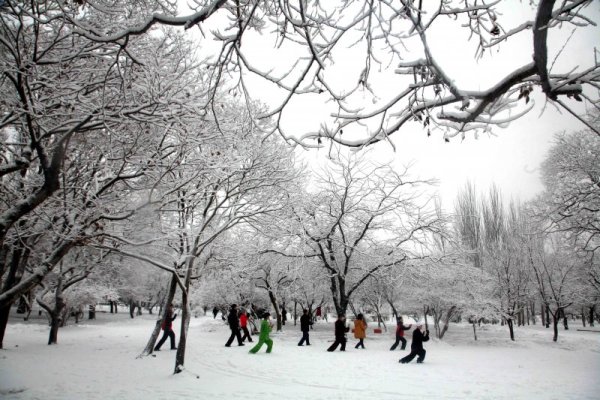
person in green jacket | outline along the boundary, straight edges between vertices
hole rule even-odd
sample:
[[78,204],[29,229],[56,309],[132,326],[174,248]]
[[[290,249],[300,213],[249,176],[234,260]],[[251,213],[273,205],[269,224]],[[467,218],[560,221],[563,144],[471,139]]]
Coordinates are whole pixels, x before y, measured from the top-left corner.
[[269,321],[270,313],[265,313],[262,320],[260,330],[258,343],[248,352],[254,354],[258,352],[264,343],[268,344],[266,352],[269,353],[272,351],[273,341],[269,338],[269,334],[271,330],[272,326]]

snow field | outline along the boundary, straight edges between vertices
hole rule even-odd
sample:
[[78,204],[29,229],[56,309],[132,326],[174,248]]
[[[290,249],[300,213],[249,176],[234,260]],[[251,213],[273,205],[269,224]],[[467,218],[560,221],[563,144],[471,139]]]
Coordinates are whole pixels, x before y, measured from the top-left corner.
[[[4,350],[0,351],[0,399],[223,399],[499,399],[600,399],[600,333],[576,331],[574,324],[569,331],[560,331],[558,344],[551,341],[552,332],[537,325],[516,329],[517,342],[510,343],[506,327],[487,326],[478,331],[478,342],[473,342],[471,326],[464,324],[453,324],[443,341],[432,340],[426,343],[427,357],[424,364],[401,365],[397,362],[407,351],[389,351],[393,338],[393,331],[375,336],[370,325],[365,350],[353,348],[356,341],[350,333],[346,352],[325,352],[333,339],[333,322],[320,321],[311,333],[311,346],[297,347],[300,336],[299,327],[288,322],[283,332],[272,334],[274,344],[273,353],[265,354],[265,345],[257,355],[247,354],[252,345],[223,347],[230,330],[221,320],[210,317],[195,318],[191,320],[186,358],[186,371],[173,376],[175,352],[165,347],[153,357],[136,358],[143,348],[154,323],[151,315],[130,320],[125,314],[98,314],[98,320],[69,326],[59,330],[59,346],[46,346],[48,327],[38,324],[9,323]],[[179,318],[174,327],[178,338]],[[408,332],[409,346],[412,333]]]

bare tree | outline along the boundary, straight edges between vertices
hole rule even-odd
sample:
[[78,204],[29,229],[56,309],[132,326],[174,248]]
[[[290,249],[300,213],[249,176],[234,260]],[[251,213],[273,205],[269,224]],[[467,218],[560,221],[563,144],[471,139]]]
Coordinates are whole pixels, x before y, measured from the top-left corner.
[[297,201],[293,203],[292,214],[293,225],[283,226],[289,241],[283,242],[273,251],[293,257],[314,257],[327,275],[333,302],[337,313],[345,315],[352,296],[364,282],[380,271],[390,268],[401,268],[404,263],[413,257],[423,256],[419,252],[426,247],[431,232],[439,231],[438,217],[418,190],[432,182],[410,178],[407,169],[399,173],[387,165],[372,165],[357,156],[332,160],[330,169],[320,172],[315,180],[316,190],[308,195],[304,203]]
[[[75,32],[71,17],[96,23],[117,24],[123,19],[108,8],[79,10],[77,4],[51,1],[42,3],[4,2],[0,14],[0,62],[5,73],[0,84],[2,106],[0,157],[0,274],[3,280],[0,295],[0,345],[4,335],[10,305],[22,295],[29,292],[45,278],[74,246],[86,245],[91,240],[99,240],[112,222],[128,218],[144,202],[125,202],[124,198],[134,191],[145,189],[152,185],[148,171],[159,162],[157,149],[164,145],[165,129],[179,129],[191,110],[185,105],[187,80],[193,78],[194,65],[189,63],[180,38],[165,33],[162,37],[130,39],[126,49],[117,43],[96,43]],[[129,2],[122,2],[123,7],[131,12],[143,2],[128,6]],[[158,2],[149,9],[165,10]],[[186,78],[181,75],[185,71],[190,72]]]
[[[594,61],[594,50],[590,45],[587,65],[577,68],[581,60],[557,59],[572,46],[568,38],[553,59],[554,47],[549,48],[548,33],[563,29],[582,30],[595,24],[590,0],[520,2],[516,4],[505,2],[396,0],[392,1],[373,1],[341,0],[336,2],[272,1],[194,0],[190,15],[174,17],[162,14],[147,15],[146,19],[135,19],[124,28],[108,32],[75,20],[81,33],[93,41],[126,44],[127,39],[147,32],[159,24],[200,28],[205,35],[220,41],[219,50],[207,56],[211,62],[211,87],[216,89],[227,77],[235,76],[236,91],[248,95],[253,79],[271,87],[280,94],[279,100],[261,117],[275,117],[274,131],[305,146],[319,146],[322,137],[346,146],[360,147],[388,139],[394,133],[411,128],[414,121],[428,131],[440,130],[446,140],[469,132],[477,135],[520,118],[534,107],[534,92],[537,88],[550,104],[573,115],[589,126],[573,105],[585,99],[597,106],[596,92],[600,65]],[[475,90],[462,86],[443,64],[432,44],[439,35],[449,31],[462,31],[471,38],[460,45],[472,45],[476,60],[493,53],[495,57],[513,58],[513,54],[503,46],[529,35],[531,60],[515,67],[487,87]],[[316,128],[296,137],[286,130],[284,113],[298,97],[331,104],[329,117]],[[268,32],[273,32],[273,56],[283,60],[281,69],[265,64],[254,54],[258,40],[263,46]],[[342,68],[351,75],[342,81],[338,78]],[[353,64],[351,69],[346,68],[349,58]],[[516,21],[516,15],[525,15]],[[294,59],[285,59],[291,53]],[[390,86],[397,88],[390,93]]]
[[588,275],[589,284],[596,290],[597,295],[600,295],[600,268],[598,264],[600,245],[600,222],[598,216],[600,212],[600,137],[585,131],[580,131],[568,134],[559,134],[555,136],[555,142],[542,166],[545,191],[538,199],[538,216],[546,223],[546,232],[562,232],[587,259]]
[[538,252],[537,257],[532,258],[531,266],[533,270],[537,286],[538,292],[545,306],[549,311],[553,320],[553,341],[558,341],[558,325],[561,318],[566,318],[565,314],[565,310],[577,300],[582,288],[578,283],[576,273],[580,262],[574,253],[569,254],[569,250],[561,247],[565,244],[560,242],[560,237],[549,237],[550,250],[545,252],[543,248],[538,248]]

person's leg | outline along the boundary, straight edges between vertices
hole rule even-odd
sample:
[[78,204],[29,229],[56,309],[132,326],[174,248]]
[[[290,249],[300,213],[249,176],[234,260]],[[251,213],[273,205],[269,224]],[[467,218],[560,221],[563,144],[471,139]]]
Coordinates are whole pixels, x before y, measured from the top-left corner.
[[164,330],[163,332],[163,336],[162,337],[156,346],[155,345],[154,351],[159,351],[160,349],[160,348],[166,340],[168,336],[168,331]]
[[266,351],[267,353],[271,353],[273,345],[273,343],[272,338],[271,340],[270,338],[265,341],[267,345],[267,349]]
[[309,347],[310,345],[309,333],[307,330],[306,335],[306,343]]
[[247,327],[244,327],[244,331],[246,336],[247,337],[249,342],[253,342],[251,335]]
[[404,350],[406,348],[407,340],[403,337],[400,336],[400,339],[402,343],[401,350]]
[[347,341],[345,338],[341,340],[341,347],[340,351],[345,351]]
[[416,350],[415,352],[411,351],[408,355],[401,359],[400,360],[399,362],[402,363],[408,363],[412,361],[417,354]]
[[400,338],[402,338],[398,335],[396,335],[396,339],[394,344],[391,346],[390,351],[391,351],[395,350],[398,345],[400,341]]
[[171,350],[173,350],[177,349],[175,343],[175,334],[173,330],[169,330],[169,334],[171,347]]
[[232,329],[231,334],[225,345],[225,346],[229,347],[233,341],[236,336],[236,334],[234,330],[233,331]]
[[258,352],[262,346],[264,342],[261,340],[263,339],[259,339],[258,343],[248,352],[254,354]]
[[303,346],[303,345],[306,340],[306,332],[303,332],[302,335],[302,337],[298,344],[298,346]]
[[419,357],[417,359],[417,363],[422,363],[424,360],[426,355],[426,351],[427,350],[423,349],[418,352]]
[[327,349],[327,351],[332,352],[336,350],[338,345],[341,343],[336,339],[332,345]]
[[242,339],[241,334],[239,329],[237,329],[235,333],[235,334],[237,338],[238,344],[239,346],[243,346],[244,345]]

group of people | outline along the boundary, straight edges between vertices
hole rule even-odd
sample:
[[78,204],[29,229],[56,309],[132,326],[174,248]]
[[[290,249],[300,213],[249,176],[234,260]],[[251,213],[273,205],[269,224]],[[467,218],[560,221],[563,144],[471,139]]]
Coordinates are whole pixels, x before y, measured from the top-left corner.
[[[411,346],[411,352],[406,356],[398,361],[403,364],[408,363],[418,356],[417,363],[421,363],[425,360],[426,351],[423,347],[423,342],[429,341],[429,332],[426,328],[423,333],[423,324],[418,324],[414,330]],[[335,351],[341,344],[340,351],[345,351],[346,343],[346,334],[350,329],[346,325],[345,316],[340,315],[336,321],[334,329],[335,335],[335,342],[326,350],[330,352]],[[354,324],[354,337],[359,340],[354,348],[360,348],[365,349],[364,340],[366,337],[366,332],[367,324],[364,318],[363,314],[358,314]],[[402,343],[401,350],[405,350],[407,341],[404,337],[405,331],[410,329],[412,325],[404,326],[403,317],[397,317],[396,340],[390,349],[392,351],[396,349],[399,343]]]
[[[248,326],[249,318],[246,310],[238,310],[237,305],[232,303],[227,318],[231,334],[224,346],[229,347],[237,337],[238,346],[244,346],[244,341],[253,342]],[[423,342],[429,341],[429,332],[426,328],[423,333],[423,325],[418,323],[413,333],[410,353],[398,361],[403,364],[411,362],[417,356],[417,363],[423,363],[427,351],[423,348]],[[266,352],[271,353],[273,346],[273,342],[269,335],[273,327],[270,321],[270,313],[266,312],[262,314],[258,342],[249,352],[255,355],[265,343],[267,347]],[[158,352],[166,340],[170,338],[171,350],[176,349],[175,342],[175,335],[172,329],[172,323],[178,315],[173,313],[173,307],[171,303],[167,308],[166,315],[162,323],[163,335],[153,350]],[[344,315],[339,315],[334,325],[335,341],[326,351],[333,352],[340,346],[340,351],[345,351],[347,339],[346,334],[350,329],[346,324]],[[353,329],[354,337],[359,340],[354,347],[365,349],[364,341],[368,325],[363,314],[358,314]],[[300,318],[300,326],[302,337],[297,346],[310,345],[309,329],[313,323],[307,309],[303,310],[303,314]],[[403,318],[398,316],[396,330],[396,340],[389,350],[394,351],[401,342],[401,350],[405,350],[407,342],[404,337],[405,331],[411,329],[412,325],[404,325]]]
[[[229,311],[227,319],[231,332],[231,334],[224,347],[230,347],[233,342],[233,340],[237,338],[238,346],[244,346],[244,340],[248,339],[249,342],[253,342],[252,338],[248,329],[248,313],[244,310],[238,311],[237,304],[232,304]],[[272,325],[269,320],[270,313],[266,312],[262,314],[262,319],[259,332],[259,338],[258,342],[249,352],[253,354],[259,351],[263,344],[267,344],[267,354],[272,351],[273,342],[269,335],[272,329]],[[244,334],[242,337],[241,333],[242,331]]]

